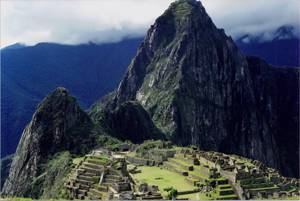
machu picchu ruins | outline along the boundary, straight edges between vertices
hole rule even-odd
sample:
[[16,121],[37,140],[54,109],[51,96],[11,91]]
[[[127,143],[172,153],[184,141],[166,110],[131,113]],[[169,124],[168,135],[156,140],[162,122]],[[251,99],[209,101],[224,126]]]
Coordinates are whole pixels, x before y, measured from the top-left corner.
[[[113,149],[96,149],[89,154],[76,160],[75,165],[69,176],[69,178],[65,185],[69,192],[71,199],[131,200],[133,199],[148,200],[176,198],[181,199],[229,200],[270,199],[286,199],[290,197],[299,197],[300,192],[299,183],[299,179],[283,177],[275,170],[266,166],[262,163],[258,161],[245,158],[235,155],[229,155],[217,152],[209,151],[201,151],[194,147],[180,147],[173,145],[169,142],[161,141],[151,141],[151,140],[139,145],[129,144],[123,144]],[[170,197],[170,189],[174,189],[176,193],[175,197]]]

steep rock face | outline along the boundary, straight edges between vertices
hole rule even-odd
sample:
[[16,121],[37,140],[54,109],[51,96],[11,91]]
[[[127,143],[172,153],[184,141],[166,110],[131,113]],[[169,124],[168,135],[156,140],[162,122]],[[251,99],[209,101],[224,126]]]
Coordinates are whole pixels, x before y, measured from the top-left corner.
[[[298,68],[276,67],[271,66],[258,58],[254,57],[248,57],[247,60],[250,67],[251,78],[253,83],[256,102],[257,113],[257,117],[264,116],[265,120],[261,122],[270,128],[270,133],[265,134],[272,135],[277,145],[279,162],[279,170],[280,168],[285,175],[299,177],[299,76],[300,76]],[[268,145],[268,142],[264,143]]]
[[13,157],[13,155],[8,155],[10,156],[7,156],[3,158],[2,157],[0,162],[1,164],[1,183],[0,190],[2,190],[2,188],[7,177],[8,177]]
[[45,164],[51,156],[60,151],[67,150],[77,154],[86,152],[88,148],[92,146],[93,142],[90,136],[90,130],[92,126],[90,119],[86,113],[80,109],[73,97],[69,96],[68,92],[63,88],[57,88],[54,92],[48,95],[39,105],[30,122],[24,130],[12,163],[9,176],[4,185],[2,193],[5,195],[24,196],[36,197],[33,194],[36,189],[32,189],[34,181],[43,173],[43,164]]
[[155,126],[146,110],[138,102],[132,101],[128,101],[121,104],[113,110],[102,110],[98,112],[94,110],[90,114],[94,120],[100,123],[102,128],[109,134],[122,140],[129,140],[135,143],[141,143],[145,140],[150,139],[162,139],[165,137],[156,126]]
[[[275,120],[273,115],[282,115],[286,103],[292,108],[297,107],[297,101],[292,99],[286,99],[278,104],[273,103],[277,94],[286,93],[279,90],[285,90],[283,86],[276,88],[274,81],[280,85],[281,81],[291,83],[290,93],[297,93],[297,71],[290,72],[295,79],[289,80],[289,74],[282,79],[279,73],[260,60],[256,62],[252,58],[247,59],[238,49],[230,37],[226,36],[223,30],[217,29],[207,14],[201,3],[194,0],[179,0],[174,3],[156,20],[154,25],[150,28],[135,57],[129,66],[125,76],[115,93],[108,100],[104,101],[103,108],[115,108],[127,101],[138,101],[148,112],[156,126],[169,138],[180,145],[194,144],[205,150],[214,150],[242,155],[251,158],[260,160],[270,166],[281,169],[285,175],[298,175],[293,167],[295,163],[279,154],[283,152],[293,155],[294,148],[286,148],[280,141],[285,135],[281,128],[285,128],[287,121],[279,122],[281,118],[292,118],[291,114],[287,113]],[[295,124],[298,120],[296,114],[296,120],[288,122],[293,125],[289,134],[292,140],[297,140],[297,132]],[[279,109],[279,105],[284,108]]]

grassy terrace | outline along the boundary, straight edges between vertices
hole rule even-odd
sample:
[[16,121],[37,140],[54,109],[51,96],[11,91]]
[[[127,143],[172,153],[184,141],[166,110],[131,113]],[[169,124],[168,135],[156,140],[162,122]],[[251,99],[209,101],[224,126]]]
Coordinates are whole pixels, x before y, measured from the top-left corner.
[[32,201],[32,198],[20,197],[13,197],[11,198],[8,197],[4,198],[0,198],[1,201]]
[[[186,191],[194,189],[195,187],[191,184],[185,180],[185,176],[180,175],[180,174],[163,169],[159,167],[154,167],[142,166],[137,168],[139,169],[137,170],[141,170],[141,173],[132,174],[132,177],[137,181],[141,182],[145,182],[151,185],[155,185],[158,186],[163,196],[166,196],[166,192],[163,189],[170,187],[172,187],[176,189],[180,192],[181,191]],[[187,197],[186,195],[183,197]]]
[[[197,166],[186,162],[177,158],[172,158],[173,161],[188,167],[189,166],[193,166],[194,170],[199,170],[200,172],[202,168],[201,166]],[[196,175],[205,179],[209,179],[209,175],[200,174],[199,172],[191,171],[188,172],[193,172],[192,174]],[[187,171],[186,169],[185,171]]]
[[289,196],[291,197],[285,197],[281,199],[288,200],[300,200],[300,196]]
[[278,188],[276,185],[272,187],[258,188],[253,189],[255,188],[252,189],[248,189],[251,191],[260,191],[271,190],[278,189]]
[[141,173],[134,174],[132,175],[134,179],[143,182],[145,182],[152,185],[157,185],[163,194],[163,189],[165,188],[172,187],[176,188],[179,191],[184,191],[194,189],[194,186],[186,181],[184,176],[180,175],[180,174],[163,169],[159,167],[153,166],[155,167],[144,166],[140,166],[142,167],[138,167],[138,170],[141,170]]
[[201,193],[193,193],[191,194],[184,195],[180,195],[176,198],[179,199],[183,199],[187,198],[191,200],[210,200],[213,198],[208,196],[208,195]]
[[[209,175],[202,174],[198,171],[200,171],[205,167],[194,165],[178,158],[173,158],[169,161],[173,161],[180,164],[188,167],[189,166],[193,166],[194,170],[192,171],[188,171],[189,172],[189,175],[194,175],[200,177],[209,181],[221,181],[227,179],[223,177],[222,176],[218,178],[209,178]],[[186,171],[188,170],[185,170],[177,165],[177,169],[184,171]]]
[[218,185],[217,188],[220,189],[231,189],[232,188],[230,184],[225,184],[223,185]]
[[104,165],[108,163],[109,163],[109,159],[105,156],[96,157],[92,156],[94,157],[89,157],[88,156],[87,161],[91,161],[100,165]]

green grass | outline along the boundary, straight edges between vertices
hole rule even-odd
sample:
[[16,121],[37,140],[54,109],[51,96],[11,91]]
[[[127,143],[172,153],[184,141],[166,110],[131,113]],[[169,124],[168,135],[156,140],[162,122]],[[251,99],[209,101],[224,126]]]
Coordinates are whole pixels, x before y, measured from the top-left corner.
[[252,191],[258,191],[271,190],[279,188],[275,185],[276,186],[270,187],[261,188],[249,189]]
[[109,161],[109,160],[106,156],[103,156],[99,157],[89,157],[88,160],[92,161],[100,165],[104,165],[108,163]]
[[206,196],[204,193],[193,193],[191,194],[183,195],[179,195],[178,194],[177,199],[181,199],[188,198],[190,200],[210,200],[213,198],[211,197]]
[[188,183],[185,179],[185,176],[183,176],[177,173],[169,171],[165,169],[161,169],[160,167],[153,167],[143,166],[138,168],[138,170],[141,170],[141,173],[133,174],[133,178],[138,181],[143,182],[145,182],[151,185],[157,185],[159,189],[164,196],[167,194],[163,189],[170,187],[172,187],[176,189],[180,192],[180,191],[184,191],[191,190],[195,188],[192,184]]
[[282,199],[289,200],[300,200],[300,196],[291,196],[287,197],[285,197]]
[[65,152],[61,152],[55,155],[47,164],[45,171],[45,175],[43,183],[43,193],[41,197],[41,198],[46,199],[53,198],[57,199],[64,198],[68,199],[68,194],[65,188],[64,189],[64,184],[67,178],[67,176],[71,170],[72,159],[70,153],[66,151]]
[[74,158],[72,161],[73,164],[77,165],[85,158],[83,157],[76,157],[78,158]]
[[4,198],[0,198],[1,201],[3,200],[4,201],[4,200],[7,201],[31,201],[32,199],[33,198],[19,197],[14,197],[12,198],[6,197]]
[[36,201],[40,200],[45,201],[69,201],[65,199],[34,199],[26,197],[2,197],[4,198],[0,198],[0,201]]
[[[189,166],[193,166],[194,170],[194,171],[188,171],[190,172],[194,175],[198,176],[205,179],[209,179],[209,175],[200,174],[200,173],[195,171],[196,170],[202,171],[201,170],[202,167],[200,166],[196,166],[191,163],[188,163],[182,160],[175,158],[173,158],[171,159],[179,163],[188,167]],[[186,169],[185,171],[187,171]]]

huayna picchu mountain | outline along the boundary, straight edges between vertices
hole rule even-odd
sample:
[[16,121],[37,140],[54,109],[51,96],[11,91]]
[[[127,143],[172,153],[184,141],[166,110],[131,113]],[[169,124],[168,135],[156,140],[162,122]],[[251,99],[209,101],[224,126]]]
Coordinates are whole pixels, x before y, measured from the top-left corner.
[[49,166],[50,159],[57,158],[56,153],[66,151],[72,154],[84,154],[92,148],[95,142],[92,136],[92,131],[93,125],[91,120],[87,114],[81,109],[76,102],[75,98],[71,97],[65,88],[57,88],[54,92],[50,93],[39,105],[30,122],[24,130],[12,163],[9,176],[4,185],[2,193],[6,195],[22,196],[39,197],[43,195],[46,183],[53,189],[62,187],[60,186],[52,187],[54,180],[66,175],[59,175],[63,172],[67,172],[68,160],[59,160],[59,157],[66,156],[66,154],[59,155],[56,163],[61,162],[60,166],[57,164],[58,169],[52,168],[53,171],[45,171],[45,167]]
[[[102,114],[109,119],[109,114],[113,116],[116,110],[127,102],[134,101],[147,111],[154,124],[167,138],[180,145],[195,145],[204,150],[211,150],[237,154],[264,162],[270,166],[278,169],[286,176],[299,176],[298,144],[299,140],[298,115],[299,92],[298,83],[299,70],[292,68],[281,68],[271,66],[258,58],[245,56],[234,43],[231,37],[226,36],[224,30],[216,27],[200,2],[193,0],[180,0],[171,4],[169,8],[156,20],[147,33],[118,88],[111,94],[100,101],[91,108],[90,114],[93,119],[101,124],[106,121]],[[127,128],[119,126],[117,131],[122,138],[126,138]],[[118,125],[124,125],[125,118],[118,118]],[[114,133],[113,128],[108,131]],[[135,138],[139,138],[138,132]]]

